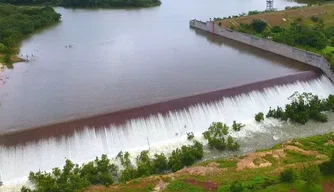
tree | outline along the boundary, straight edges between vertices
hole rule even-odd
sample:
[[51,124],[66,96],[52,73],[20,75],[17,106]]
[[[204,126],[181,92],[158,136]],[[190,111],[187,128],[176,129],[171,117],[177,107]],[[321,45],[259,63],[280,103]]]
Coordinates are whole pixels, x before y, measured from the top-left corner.
[[240,147],[240,145],[236,142],[234,142],[233,138],[230,136],[228,136],[227,147],[228,150],[235,151],[239,149]]
[[153,165],[155,173],[162,173],[168,170],[169,169],[168,162],[167,158],[166,157],[163,153],[159,154],[155,154],[154,156],[155,158],[153,160]]
[[251,24],[250,24],[253,30],[257,33],[261,33],[266,29],[267,25],[267,23],[262,20],[256,19],[254,19]]

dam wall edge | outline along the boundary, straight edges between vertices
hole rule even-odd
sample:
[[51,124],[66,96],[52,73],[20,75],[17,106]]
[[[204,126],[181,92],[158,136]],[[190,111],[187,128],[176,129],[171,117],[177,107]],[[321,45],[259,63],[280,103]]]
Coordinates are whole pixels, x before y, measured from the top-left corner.
[[221,27],[213,22],[209,21],[205,22],[198,20],[194,19],[189,22],[191,28],[199,29],[217,35],[240,42],[269,52],[291,59],[310,65],[319,69],[334,83],[334,75],[327,60],[322,56],[315,53],[310,52],[280,43],[275,42],[271,40],[264,39],[259,37],[239,32],[226,28]]

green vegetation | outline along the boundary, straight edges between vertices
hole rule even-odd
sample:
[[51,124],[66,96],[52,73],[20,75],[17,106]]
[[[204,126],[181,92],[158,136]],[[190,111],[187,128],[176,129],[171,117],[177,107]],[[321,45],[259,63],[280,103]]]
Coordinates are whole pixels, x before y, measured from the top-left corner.
[[20,190],[23,192],[42,192],[46,191],[59,192],[69,192],[78,191],[82,189],[91,185],[101,184],[108,185],[113,184],[113,177],[117,172],[117,165],[110,163],[110,161],[106,155],[102,155],[101,159],[97,158],[93,162],[80,166],[71,162],[70,160],[66,160],[66,164],[64,165],[63,169],[55,168],[53,169],[52,173],[48,173],[40,171],[36,173],[31,172],[29,176],[29,180],[36,185],[37,190],[32,190],[24,187]]
[[33,33],[46,27],[56,23],[60,20],[61,16],[60,14],[56,13],[52,7],[48,6],[40,8],[33,7],[21,7],[10,5],[4,4],[0,4],[0,63],[4,63],[10,66],[13,62],[18,60],[12,55],[16,55],[18,52],[18,48],[21,41],[29,35]]
[[242,127],[246,126],[245,125],[240,123],[236,123],[236,121],[233,121],[232,127],[234,131],[240,131]]
[[289,168],[287,169],[282,172],[281,172],[280,176],[280,180],[281,182],[292,183],[296,181],[299,177],[298,173],[295,169],[291,168]]
[[167,191],[180,192],[204,192],[205,190],[201,187],[199,187],[193,186],[184,182],[185,181],[175,180],[177,181],[172,181],[168,186]]
[[229,130],[228,132],[229,128],[227,125],[220,122],[213,122],[207,131],[204,132],[203,135],[206,140],[208,140],[208,145],[209,143],[210,148],[216,149],[222,151],[228,149],[226,150],[230,150],[234,151],[239,149],[240,145],[236,142],[234,142],[233,138],[230,136],[228,136]]
[[194,133],[193,132],[189,132],[188,134],[187,132],[187,138],[188,140],[192,140],[194,137]]
[[60,6],[67,7],[80,8],[84,8],[91,7],[89,8],[98,7],[108,8],[117,7],[144,7],[157,6],[161,4],[161,0],[98,0],[94,1],[86,0],[37,0],[0,0],[0,3],[6,3],[18,5],[43,5]]
[[264,120],[264,114],[261,112],[257,113],[255,116],[255,120],[258,122],[260,122]]
[[[329,95],[327,99],[319,99],[319,97],[310,93],[304,93],[300,94],[296,92],[291,96],[289,98],[290,101],[291,99],[291,103],[286,105],[284,111],[280,106],[275,109],[270,108],[266,116],[267,118],[270,117],[278,119],[285,121],[290,120],[297,123],[303,124],[307,123],[310,119],[321,122],[328,122],[328,117],[322,112],[327,111],[334,111],[334,95]],[[257,117],[260,113],[254,117],[259,119],[261,117]]]
[[[146,177],[146,175],[160,173],[168,173],[170,169],[169,158],[162,154],[157,154],[150,157],[147,151],[143,151],[135,160],[136,165],[132,165],[130,159],[130,154],[120,152],[116,158],[122,165],[121,172],[111,163],[102,158],[97,160],[105,163],[97,163],[93,162],[94,166],[90,165],[85,170],[81,172],[82,166],[74,165],[74,166],[67,162],[57,180],[52,173],[48,174],[43,172],[38,178],[40,186],[62,186],[64,191],[110,192],[115,191],[135,192],[138,191],[151,191],[162,181],[169,185],[162,191],[171,192],[179,191],[194,192],[210,191],[209,187],[216,183],[219,192],[241,191],[248,192],[270,192],[274,191],[287,192],[323,191],[322,186],[325,183],[334,184],[334,156],[331,156],[334,152],[332,141],[334,141],[334,134],[330,133],[325,135],[312,136],[307,138],[295,139],[286,143],[278,145],[272,148],[273,152],[263,150],[257,154],[252,153],[249,157],[256,156],[258,157],[253,159],[254,163],[260,159],[264,159],[274,163],[268,167],[261,167],[240,169],[239,162],[249,156],[236,157],[229,159],[216,159],[199,163],[198,167],[194,167],[194,170],[203,170],[199,175],[191,171],[191,166],[189,172],[175,173],[172,175],[162,175],[151,177]],[[195,150],[196,142],[193,144],[173,151],[178,154],[179,159],[183,159],[184,164],[192,161],[196,153],[201,156],[202,147],[200,143]],[[92,182],[108,185],[114,181],[119,180],[125,172],[129,176],[126,180],[124,175],[124,181],[132,178],[134,179],[128,182],[123,182],[106,187],[89,188]],[[287,146],[294,146],[306,151],[313,151],[309,158],[306,153],[287,149]],[[39,188],[33,191],[43,192],[52,188]],[[314,158],[317,153],[326,156],[323,158]],[[75,188],[75,186],[85,186],[87,181],[88,186],[82,189]],[[133,168],[124,172],[126,166]],[[21,191],[29,192],[30,190],[26,188]],[[273,154],[284,153],[278,157]],[[82,178],[76,174],[86,175]],[[65,180],[71,182],[62,184]],[[110,167],[105,169],[99,169],[103,167]],[[265,152],[265,156],[259,155]],[[180,155],[183,150],[184,155]],[[106,172],[108,176],[103,176]],[[302,160],[298,160],[301,156]]]
[[[273,40],[273,41],[285,44],[312,52],[323,55],[328,61],[331,65],[333,71],[334,69],[334,27],[331,21],[328,22],[325,20],[332,16],[332,14],[328,14],[328,16],[319,17],[316,13],[315,15],[302,16],[296,17],[294,19],[290,24],[272,25],[269,26],[265,19],[259,18],[255,18],[249,23],[240,23],[237,25],[233,25],[233,29],[241,32],[250,34],[264,38],[268,38]],[[247,16],[251,16],[259,14],[263,14],[265,12],[254,11],[250,11]],[[274,23],[278,23],[277,19],[278,20],[282,19],[286,19],[291,20],[288,16],[283,16],[287,18],[279,18],[283,15],[278,15],[276,20],[272,19]],[[285,9],[301,9],[301,7],[288,7]],[[218,24],[222,27],[222,22]]]
[[143,151],[136,157],[136,165],[133,165],[130,160],[130,154],[127,152],[123,153],[122,150],[115,158],[119,161],[123,168],[119,173],[119,167],[112,163],[110,159],[105,155],[102,155],[101,159],[97,158],[93,161],[81,166],[75,164],[69,160],[66,160],[66,163],[63,169],[56,168],[50,173],[40,171],[36,173],[30,172],[29,179],[36,187],[35,191],[26,187],[22,187],[21,192],[67,192],[80,191],[92,185],[103,185],[108,186],[114,183],[117,178],[120,182],[124,182],[141,177],[146,177],[151,175],[164,173],[172,171],[174,172],[181,169],[186,166],[190,166],[203,157],[203,145],[195,140],[194,145],[183,146],[174,150],[168,159],[164,154],[155,154],[153,160],[149,156],[149,151]]

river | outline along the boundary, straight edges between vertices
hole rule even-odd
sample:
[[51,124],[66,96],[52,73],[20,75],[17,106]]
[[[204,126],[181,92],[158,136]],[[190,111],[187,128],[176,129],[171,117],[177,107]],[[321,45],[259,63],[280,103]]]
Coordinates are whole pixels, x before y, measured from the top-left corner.
[[[265,10],[265,0],[260,0],[228,2],[216,0],[209,2],[203,0],[185,1],[168,0],[163,2],[163,6],[145,9],[111,10],[98,9],[94,10],[56,8],[56,11],[62,14],[62,22],[58,25],[50,28],[24,41],[21,50],[22,55],[29,55],[32,62],[16,64],[13,70],[7,70],[2,74],[4,81],[0,87],[0,100],[1,104],[0,117],[0,133],[15,131],[47,124],[80,118],[158,102],[215,90],[293,73],[305,67],[298,63],[265,53],[255,54],[250,52],[253,48],[240,45],[231,46],[227,44],[219,46],[198,35],[189,28],[188,21],[193,18],[207,20],[211,17],[221,17],[237,14],[251,10]],[[281,9],[288,5],[296,5],[296,3],[281,1],[275,1],[275,7]],[[64,48],[71,44],[73,48]]]

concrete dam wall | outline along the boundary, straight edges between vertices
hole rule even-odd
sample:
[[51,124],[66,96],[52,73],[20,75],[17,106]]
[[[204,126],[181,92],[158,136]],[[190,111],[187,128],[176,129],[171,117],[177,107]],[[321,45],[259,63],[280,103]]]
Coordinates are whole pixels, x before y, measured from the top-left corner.
[[190,20],[190,27],[193,28],[202,30],[230,39],[264,50],[298,61],[312,66],[321,69],[326,76],[334,83],[334,74],[331,70],[328,62],[323,56],[303,50],[276,42],[251,35],[235,31],[227,28],[223,28],[213,22],[206,22],[195,20]]

